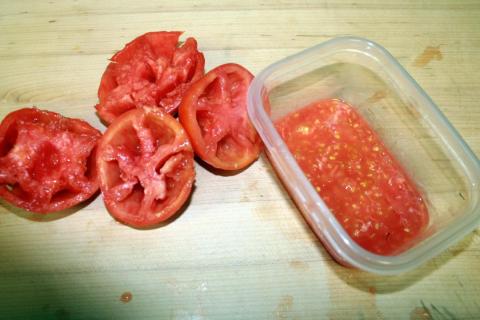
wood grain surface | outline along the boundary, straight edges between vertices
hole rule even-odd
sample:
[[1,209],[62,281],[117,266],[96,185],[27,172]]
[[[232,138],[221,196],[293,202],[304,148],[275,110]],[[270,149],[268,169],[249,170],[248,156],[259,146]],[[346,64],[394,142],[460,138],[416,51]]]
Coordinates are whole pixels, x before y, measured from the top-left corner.
[[[140,231],[118,224],[107,213],[100,197],[68,213],[38,217],[0,202],[0,319],[471,319],[480,318],[480,231],[471,234],[460,243],[414,271],[396,277],[384,277],[342,267],[334,262],[310,230],[277,179],[266,158],[262,158],[237,176],[216,175],[198,165],[196,186],[189,205],[174,221],[157,229]],[[33,105],[69,116],[83,118],[101,130],[106,130],[93,111],[99,80],[110,56],[135,36],[153,30],[185,30],[184,37],[194,36],[205,54],[207,69],[226,62],[237,62],[257,73],[274,61],[331,38],[346,35],[366,37],[386,47],[423,87],[459,131],[476,154],[480,156],[480,1],[315,1],[311,0],[219,1],[5,1],[0,1],[0,118],[20,107]]]

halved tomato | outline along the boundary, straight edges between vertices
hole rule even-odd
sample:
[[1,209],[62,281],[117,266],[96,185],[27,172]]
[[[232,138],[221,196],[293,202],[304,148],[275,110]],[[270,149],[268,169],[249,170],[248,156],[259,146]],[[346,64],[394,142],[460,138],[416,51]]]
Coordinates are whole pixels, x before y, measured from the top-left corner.
[[14,205],[33,212],[44,213],[57,211],[69,208],[91,197],[98,189],[97,173],[94,160],[97,142],[102,134],[83,120],[67,118],[57,113],[31,108],[25,108],[9,113],[0,125],[0,196]]
[[257,159],[262,149],[262,143],[255,129],[248,118],[246,106],[247,92],[254,75],[238,64],[224,64],[210,71],[202,78],[192,85],[185,95],[179,108],[179,118],[189,136],[195,151],[198,156],[213,167],[225,170],[236,170],[244,168]]
[[97,158],[97,164],[100,180],[100,187],[103,194],[105,205],[113,217],[126,224],[136,227],[146,227],[154,225],[167,219],[177,212],[187,200],[191,192],[195,177],[193,151],[185,132],[176,119],[158,108],[152,107],[145,107],[128,111],[115,120],[108,128],[100,142]]
[[111,58],[111,62],[107,67],[102,77],[98,92],[99,102],[96,106],[100,118],[109,124],[117,117],[128,110],[146,105],[157,106],[169,113],[175,113],[185,92],[190,84],[203,76],[205,60],[203,54],[197,50],[197,41],[193,38],[188,38],[183,45],[179,46],[179,37],[183,32],[149,32],[133,40]]

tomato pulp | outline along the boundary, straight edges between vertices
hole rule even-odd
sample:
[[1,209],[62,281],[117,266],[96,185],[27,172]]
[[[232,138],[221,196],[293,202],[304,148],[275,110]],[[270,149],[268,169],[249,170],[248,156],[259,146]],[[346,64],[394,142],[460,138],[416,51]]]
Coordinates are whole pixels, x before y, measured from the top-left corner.
[[276,124],[276,128],[306,176],[349,235],[361,246],[367,250],[377,254],[386,255],[396,254],[408,248],[424,229],[428,223],[428,212],[421,194],[402,168],[368,124],[351,106],[339,100],[331,99],[313,103],[278,120]]

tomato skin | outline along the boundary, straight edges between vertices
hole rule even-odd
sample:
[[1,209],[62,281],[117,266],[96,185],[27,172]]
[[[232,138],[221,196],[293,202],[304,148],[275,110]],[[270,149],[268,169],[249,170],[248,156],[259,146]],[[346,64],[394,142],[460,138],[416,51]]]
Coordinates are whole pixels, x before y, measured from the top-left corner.
[[99,143],[99,149],[96,160],[99,173],[100,185],[106,207],[112,216],[122,223],[138,228],[150,227],[166,220],[178,212],[189,198],[195,179],[193,151],[187,136],[180,124],[170,115],[155,107],[146,107],[131,110],[121,115],[110,125]]
[[245,168],[257,159],[263,147],[261,140],[248,117],[246,107],[246,100],[248,88],[254,76],[248,70],[237,64],[230,63],[219,66],[209,72],[202,78],[193,84],[186,93],[179,108],[179,119],[189,136],[196,154],[204,161],[213,167],[224,170],[239,170]]
[[103,121],[109,124],[117,117],[128,110],[147,105],[156,106],[171,114],[175,113],[187,88],[195,81],[203,76],[205,60],[203,54],[197,50],[197,41],[193,38],[187,38],[182,46],[177,47],[182,32],[149,32],[138,37],[129,43],[120,51],[113,56],[102,77],[98,92],[99,102],[96,106],[98,114]]
[[16,206],[35,213],[47,213],[63,210],[74,206],[90,198],[98,189],[98,179],[95,164],[92,160],[95,156],[97,142],[102,134],[83,120],[67,118],[53,112],[40,110],[35,108],[23,108],[7,115],[0,125],[0,197]]

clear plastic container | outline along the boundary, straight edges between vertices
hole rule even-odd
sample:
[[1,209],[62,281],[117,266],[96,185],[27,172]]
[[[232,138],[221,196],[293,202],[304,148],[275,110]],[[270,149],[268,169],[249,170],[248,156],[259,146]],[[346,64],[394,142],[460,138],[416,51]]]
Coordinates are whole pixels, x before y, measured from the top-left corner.
[[[342,264],[379,274],[397,274],[414,268],[443,251],[464,237],[478,226],[480,218],[480,163],[478,159],[430,98],[397,61],[381,46],[365,39],[346,37],[331,40],[308,49],[271,65],[254,78],[248,93],[248,111],[250,118],[264,142],[270,160],[291,196],[316,234],[335,259]],[[371,253],[355,243],[332,214],[305,176],[274,127],[274,121],[285,115],[316,101],[330,98],[341,99],[353,106],[363,116],[414,181],[425,199],[429,213],[429,224],[419,239],[410,249],[394,256],[383,256]],[[270,115],[265,111],[265,107],[270,107]]]

